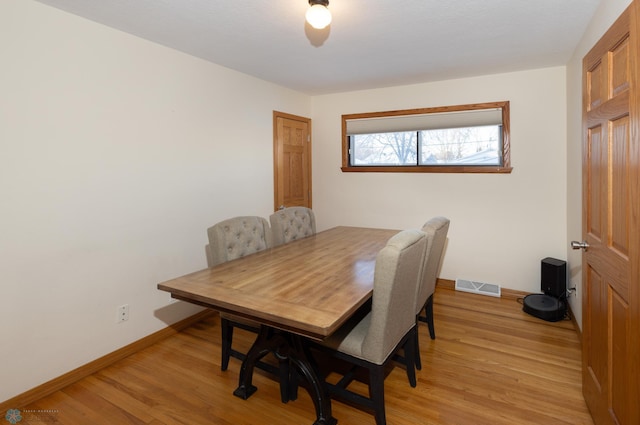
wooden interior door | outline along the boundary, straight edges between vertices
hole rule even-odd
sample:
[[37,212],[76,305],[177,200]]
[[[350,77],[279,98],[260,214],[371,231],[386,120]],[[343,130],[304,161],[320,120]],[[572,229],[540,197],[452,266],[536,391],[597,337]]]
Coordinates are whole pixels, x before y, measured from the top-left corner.
[[583,236],[588,246],[583,256],[583,393],[596,425],[607,424],[631,425],[640,423],[638,370],[640,361],[639,291],[640,229],[638,224],[640,207],[640,151],[638,132],[637,56],[639,52],[637,38],[637,0],[621,16],[585,57],[583,63]]
[[274,211],[284,207],[299,206],[312,207],[311,184],[311,119],[274,111]]

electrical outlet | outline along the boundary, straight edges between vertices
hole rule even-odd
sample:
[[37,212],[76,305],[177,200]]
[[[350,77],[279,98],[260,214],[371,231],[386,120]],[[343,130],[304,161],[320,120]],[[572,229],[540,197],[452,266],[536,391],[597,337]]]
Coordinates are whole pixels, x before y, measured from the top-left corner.
[[119,323],[126,321],[129,319],[129,304],[125,304],[120,306],[117,308],[117,315],[116,322]]

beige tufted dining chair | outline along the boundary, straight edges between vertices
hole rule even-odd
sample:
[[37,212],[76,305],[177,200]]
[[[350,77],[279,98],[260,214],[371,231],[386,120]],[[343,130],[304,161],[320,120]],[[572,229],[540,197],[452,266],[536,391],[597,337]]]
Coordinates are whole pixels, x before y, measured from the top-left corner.
[[[209,244],[208,250],[210,267],[267,249],[271,247],[271,234],[267,220],[263,217],[253,216],[241,216],[222,221],[207,229]],[[233,330],[237,327],[258,333],[259,324],[225,313],[220,313],[222,330],[222,349],[221,370],[226,370],[231,356],[243,360],[246,354],[232,348]]]
[[315,216],[313,212],[310,208],[302,207],[290,207],[275,212],[269,217],[270,221],[273,238],[273,246],[277,246],[295,240],[310,236],[316,233],[316,229]]
[[[424,232],[417,230],[404,230],[391,238],[376,257],[374,277],[374,284],[371,310],[355,316],[324,341],[310,344],[312,351],[327,354],[354,366],[335,384],[324,382],[331,397],[342,399],[366,411],[373,411],[377,425],[384,425],[386,421],[384,397],[384,381],[386,365],[394,360],[394,354],[404,349],[406,360],[406,371],[412,387],[416,386],[414,363],[416,322],[413,308],[407,309],[407,305],[414,305],[419,287],[422,265],[428,240]],[[368,396],[346,389],[354,381],[358,367],[368,369],[369,387]]]
[[[421,276],[422,280],[416,305],[416,323],[422,321],[427,323],[431,339],[435,339],[435,331],[433,317],[433,297],[445,244],[450,223],[449,219],[445,217],[434,217],[426,222],[421,229],[427,236],[429,242]],[[418,338],[416,341],[416,368],[421,370],[421,363]],[[424,311],[424,315],[420,314]],[[416,338],[418,334],[416,331]]]

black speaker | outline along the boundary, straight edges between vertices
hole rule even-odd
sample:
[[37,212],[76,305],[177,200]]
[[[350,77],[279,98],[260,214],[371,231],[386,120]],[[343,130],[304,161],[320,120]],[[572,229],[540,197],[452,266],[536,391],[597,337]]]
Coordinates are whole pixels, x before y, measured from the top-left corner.
[[546,257],[541,262],[541,289],[544,294],[557,298],[565,298],[566,292],[566,282],[567,276],[566,261],[561,260],[549,257]]

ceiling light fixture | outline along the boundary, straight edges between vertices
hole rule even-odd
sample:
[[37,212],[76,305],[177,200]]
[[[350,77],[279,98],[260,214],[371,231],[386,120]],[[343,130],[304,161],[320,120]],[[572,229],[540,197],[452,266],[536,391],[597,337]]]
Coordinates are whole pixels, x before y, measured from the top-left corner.
[[305,16],[308,23],[313,27],[317,29],[322,29],[329,25],[332,19],[330,11],[328,10],[329,0],[309,0],[310,7],[307,11]]

